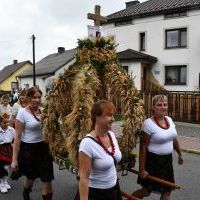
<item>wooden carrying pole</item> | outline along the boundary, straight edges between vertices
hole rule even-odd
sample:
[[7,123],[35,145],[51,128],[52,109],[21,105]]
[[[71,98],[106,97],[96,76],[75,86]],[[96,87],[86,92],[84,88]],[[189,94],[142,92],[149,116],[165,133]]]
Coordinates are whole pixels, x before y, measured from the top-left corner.
[[141,200],[136,197],[132,196],[129,194],[125,192],[121,191],[121,193],[122,195],[130,200]]
[[[175,184],[168,181],[166,181],[164,180],[153,176],[147,175],[146,178],[150,180],[158,182],[168,187],[176,189],[180,189],[182,187],[179,185]],[[136,174],[139,174],[139,172],[133,169],[129,169],[127,170]]]

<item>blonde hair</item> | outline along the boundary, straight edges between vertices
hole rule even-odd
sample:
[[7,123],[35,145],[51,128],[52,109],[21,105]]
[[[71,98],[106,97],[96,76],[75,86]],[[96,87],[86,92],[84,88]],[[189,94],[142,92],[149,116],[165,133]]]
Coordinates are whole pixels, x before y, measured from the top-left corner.
[[152,105],[154,106],[157,102],[161,102],[166,101],[168,100],[166,95],[162,94],[158,94],[160,95],[155,95],[152,99]]

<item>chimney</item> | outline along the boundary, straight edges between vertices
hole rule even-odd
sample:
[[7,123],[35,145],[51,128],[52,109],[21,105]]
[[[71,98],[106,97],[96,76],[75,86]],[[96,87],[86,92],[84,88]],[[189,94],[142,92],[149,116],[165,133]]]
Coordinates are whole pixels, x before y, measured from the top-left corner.
[[18,62],[18,60],[13,60],[13,64],[17,64]]
[[60,54],[65,52],[65,47],[58,47],[58,53]]
[[136,0],[134,1],[126,2],[126,8],[127,8],[131,7],[140,3],[138,0]]

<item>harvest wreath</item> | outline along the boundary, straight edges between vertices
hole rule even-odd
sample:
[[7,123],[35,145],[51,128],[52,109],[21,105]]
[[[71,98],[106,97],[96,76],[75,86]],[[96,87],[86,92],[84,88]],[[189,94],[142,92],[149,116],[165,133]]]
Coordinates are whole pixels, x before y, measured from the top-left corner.
[[43,128],[45,139],[49,144],[51,152],[57,159],[61,158],[67,167],[73,171],[77,170],[78,149],[80,141],[91,129],[91,123],[90,114],[92,105],[96,100],[103,99],[109,100],[114,102],[117,101],[124,105],[123,114],[123,127],[122,136],[119,140],[119,143],[123,156],[122,164],[128,160],[130,160],[132,150],[136,145],[140,132],[141,123],[144,119],[144,113],[143,102],[138,91],[135,87],[133,78],[128,75],[117,59],[116,54],[116,45],[112,39],[101,37],[101,38],[78,40],[78,44],[76,56],[76,62],[71,66],[65,70],[64,75],[56,79],[53,84],[52,88],[46,98],[42,115]]

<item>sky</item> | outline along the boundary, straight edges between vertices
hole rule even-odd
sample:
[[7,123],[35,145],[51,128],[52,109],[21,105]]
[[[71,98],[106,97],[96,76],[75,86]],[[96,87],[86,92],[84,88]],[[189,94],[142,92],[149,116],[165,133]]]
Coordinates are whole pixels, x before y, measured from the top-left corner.
[[[105,16],[123,9],[125,9],[125,2],[129,2],[132,0],[1,0],[0,13],[0,70],[7,65],[13,64],[13,60],[18,60],[18,63],[29,59],[32,63],[33,58],[32,53],[32,43],[31,36],[34,34],[36,38],[35,41],[35,62],[37,62],[48,55],[57,52],[57,47],[65,47],[66,50],[77,47],[77,39],[83,39],[87,37],[87,25],[93,25],[93,21],[87,19],[87,13],[94,13],[94,5],[101,5],[101,15]],[[144,2],[146,0],[140,0],[140,2]]]

